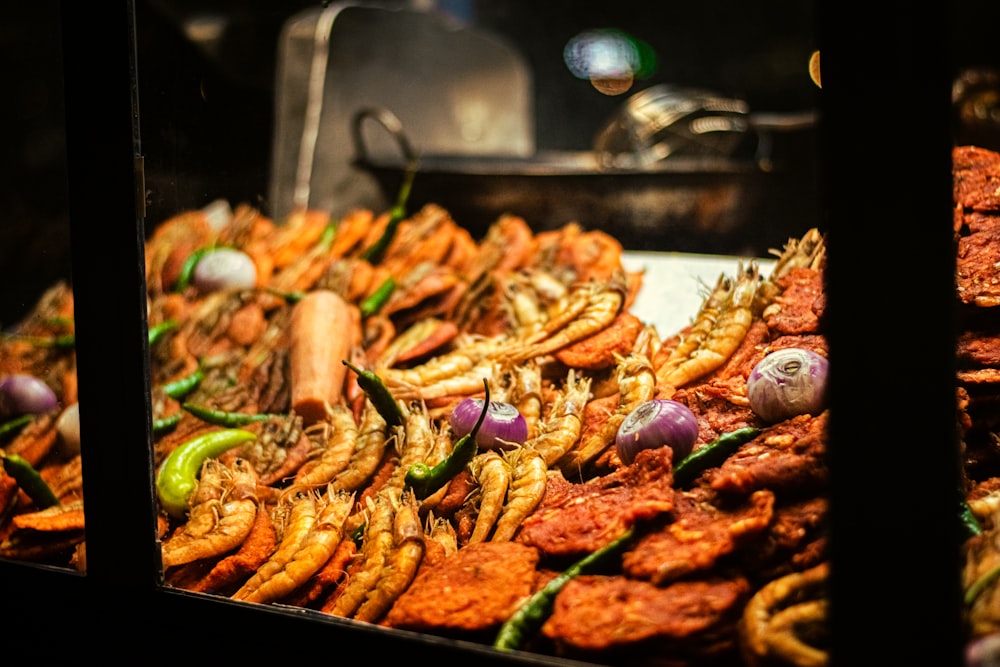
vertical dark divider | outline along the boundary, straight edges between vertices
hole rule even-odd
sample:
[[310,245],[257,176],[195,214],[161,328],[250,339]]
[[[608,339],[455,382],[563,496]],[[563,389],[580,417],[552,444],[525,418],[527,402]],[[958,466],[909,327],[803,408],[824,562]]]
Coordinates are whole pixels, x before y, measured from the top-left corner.
[[[104,623],[128,625],[129,619],[150,609],[159,565],[156,559],[149,437],[149,411],[142,218],[136,199],[137,117],[134,70],[133,7],[131,0],[99,3],[61,2],[66,86],[66,128],[69,171],[70,211],[86,522],[87,554],[86,593],[81,603],[83,616],[100,609]],[[99,633],[84,637],[86,654],[107,640]]]
[[941,6],[891,5],[883,9],[856,2],[821,2],[819,30],[822,38],[824,209],[828,218],[828,316],[831,365],[832,587],[833,664],[842,665],[881,664],[960,665],[962,640],[959,546],[960,534],[956,511],[959,462],[956,426],[954,249],[952,240],[949,15]]

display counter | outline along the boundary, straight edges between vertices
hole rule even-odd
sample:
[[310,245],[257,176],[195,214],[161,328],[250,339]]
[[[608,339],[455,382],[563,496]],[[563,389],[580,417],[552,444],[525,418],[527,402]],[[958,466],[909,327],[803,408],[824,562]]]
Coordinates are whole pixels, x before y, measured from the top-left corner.
[[[824,44],[824,158],[826,215],[830,218],[828,307],[832,372],[830,449],[833,569],[831,632],[835,664],[916,663],[933,643],[942,664],[959,664],[962,636],[953,496],[957,470],[953,404],[954,332],[949,322],[954,296],[948,137],[928,128],[947,127],[947,58],[927,45],[940,27],[933,15],[920,14],[904,28],[873,16],[845,39],[839,28],[859,15],[840,3],[821,7]],[[77,347],[87,515],[87,565],[85,574],[6,561],[0,564],[0,583],[9,612],[4,627],[14,644],[5,653],[12,664],[49,657],[113,658],[140,655],[241,659],[287,651],[310,656],[418,654],[432,660],[471,660],[499,664],[559,662],[533,655],[512,654],[280,608],[251,605],[163,588],[160,583],[153,477],[143,242],[144,203],[134,71],[134,43],[129,3],[85,7],[62,4],[67,90],[67,126]],[[660,269],[679,272],[671,282],[714,278],[718,259],[629,257],[658,277]],[[640,307],[667,330],[684,318],[662,306],[661,300],[674,301],[653,279]],[[889,107],[905,97],[923,113],[876,127],[870,123],[870,107]],[[913,63],[875,85],[859,73],[880,58]]]

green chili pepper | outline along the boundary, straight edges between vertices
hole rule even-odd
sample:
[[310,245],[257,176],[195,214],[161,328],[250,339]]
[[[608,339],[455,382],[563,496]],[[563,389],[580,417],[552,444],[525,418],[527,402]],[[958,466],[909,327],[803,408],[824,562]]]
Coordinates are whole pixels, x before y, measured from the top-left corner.
[[634,528],[630,527],[626,532],[604,547],[578,561],[554,578],[545,586],[534,594],[502,625],[494,643],[494,647],[501,650],[514,650],[520,647],[529,633],[535,634],[550,615],[557,595],[569,580],[591,570],[609,557],[618,553],[624,548],[634,533]]
[[24,491],[39,509],[43,509],[58,504],[58,500],[52,490],[39,473],[27,460],[17,455],[3,455],[3,467],[6,473],[14,479],[20,489]]
[[201,382],[204,378],[204,371],[199,367],[189,375],[171,382],[165,384],[161,387],[166,395],[176,400],[180,400],[192,392]]
[[63,334],[50,337],[22,335],[18,334],[4,334],[3,337],[12,340],[19,340],[27,342],[36,347],[43,348],[50,348],[69,349],[75,346],[75,334]]
[[960,500],[959,507],[959,516],[962,527],[965,529],[966,537],[973,537],[982,533],[982,526],[972,511],[970,506],[964,500]]
[[389,427],[400,426],[404,425],[404,416],[396,400],[377,374],[369,370],[361,369],[347,360],[342,360],[343,364],[358,375],[358,383]]
[[177,328],[178,322],[172,319],[168,319],[148,329],[148,341],[149,345],[153,345],[168,332]]
[[719,465],[742,445],[760,434],[761,430],[754,427],[745,427],[722,435],[714,441],[696,450],[683,459],[674,467],[674,482],[676,487],[681,488],[689,484],[702,472],[708,469]]
[[361,257],[372,264],[377,264],[381,261],[393,238],[399,225],[406,216],[406,203],[410,194],[417,169],[418,159],[414,158],[409,163],[400,189],[397,195],[397,200],[390,212],[390,217],[385,230],[379,239],[362,253]]
[[324,229],[318,243],[319,248],[324,251],[328,251],[332,246],[333,242],[336,238],[337,224],[335,221],[331,221]]
[[490,398],[488,383],[484,380],[486,393],[482,411],[474,426],[469,433],[461,437],[456,443],[448,457],[443,460],[432,468],[422,462],[414,464],[408,469],[405,475],[405,484],[411,487],[416,498],[421,500],[428,497],[443,486],[465,468],[478,452],[478,445],[476,437],[489,408]]
[[306,292],[299,290],[288,292],[272,289],[274,288],[265,288],[264,291],[281,298],[290,304],[295,304],[304,297]]
[[1,439],[18,431],[32,421],[34,414],[24,414],[7,421],[0,425],[0,439]]
[[237,429],[226,429],[202,434],[183,443],[174,449],[161,464],[156,479],[156,492],[162,508],[175,518],[183,519],[188,509],[187,502],[197,483],[197,477],[205,460],[219,456],[225,452],[243,443],[255,439],[256,435],[248,431]]
[[226,427],[238,427],[247,425],[254,422],[265,421],[274,416],[266,413],[252,413],[230,412],[211,408],[188,402],[181,404],[184,410],[205,421],[214,425]]
[[175,413],[169,417],[158,419],[153,421],[152,426],[153,434],[158,436],[173,430],[180,421],[182,417],[182,413]]
[[965,591],[964,598],[965,605],[971,605],[981,593],[987,589],[1000,575],[1000,564],[989,570],[971,584],[969,588]]
[[206,246],[196,250],[188,256],[181,268],[175,287],[175,292],[183,292],[189,286],[193,276],[195,268],[199,261],[207,254],[216,249],[216,246]]
[[359,307],[362,317],[368,317],[377,313],[388,300],[396,287],[396,281],[390,276],[370,295],[362,301]]

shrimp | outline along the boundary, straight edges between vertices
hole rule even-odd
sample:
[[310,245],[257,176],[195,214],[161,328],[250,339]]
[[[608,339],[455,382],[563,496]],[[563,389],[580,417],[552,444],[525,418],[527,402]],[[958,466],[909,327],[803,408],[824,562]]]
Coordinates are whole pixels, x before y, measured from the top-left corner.
[[469,543],[486,541],[501,513],[510,482],[511,470],[500,454],[493,450],[488,450],[475,456],[469,464],[470,469],[479,486],[479,509],[472,535],[469,539]]
[[391,439],[387,432],[387,424],[372,401],[366,397],[357,436],[357,442],[348,465],[334,476],[331,483],[335,489],[353,491],[359,489],[375,472]]
[[429,515],[428,520],[429,528],[428,526],[428,538],[439,544],[443,547],[443,554],[446,557],[457,552],[458,548],[457,534],[451,522],[443,518],[435,518]]
[[618,378],[619,396],[615,411],[610,414],[597,430],[593,432],[580,444],[561,458],[557,464],[567,476],[572,472],[579,472],[584,466],[597,458],[615,440],[615,436],[621,424],[629,413],[640,404],[655,397],[656,388],[656,376],[651,364],[646,356],[634,352],[624,357],[618,357]]
[[541,394],[542,378],[540,365],[534,360],[530,360],[514,369],[515,381],[513,396],[516,407],[527,423],[528,439],[538,434],[539,423],[543,403]]
[[271,554],[269,558],[243,586],[233,594],[232,599],[241,600],[254,594],[260,586],[285,568],[299,551],[315,524],[318,510],[317,503],[317,495],[312,491],[293,486],[282,497],[276,510],[281,526],[281,538],[276,550]]
[[350,573],[345,584],[335,593],[335,597],[323,606],[323,611],[341,617],[350,617],[361,606],[371,590],[376,586],[380,575],[388,560],[394,542],[393,523],[398,498],[396,489],[385,489],[369,501],[369,516],[364,534],[361,550],[356,561],[358,565],[356,570]]
[[501,338],[476,336],[463,336],[454,350],[434,357],[420,365],[405,369],[389,367],[383,367],[377,372],[384,383],[390,388],[399,387],[405,388],[424,387],[464,374],[471,370],[484,359],[493,355],[500,347]]
[[415,576],[425,552],[424,534],[414,495],[404,492],[393,519],[393,534],[394,545],[386,566],[381,573],[375,586],[365,601],[353,615],[356,620],[374,623],[378,621],[410,584]]
[[[535,357],[546,355],[600,331],[610,324],[620,312],[625,300],[625,286],[624,281],[615,280],[604,283],[593,283],[582,289],[586,292],[586,299],[583,307],[576,316],[567,323],[560,319],[553,320],[561,327],[553,332],[553,328],[547,325],[544,330],[549,336],[540,340],[534,335],[525,343],[516,343],[504,354],[512,361],[516,363]],[[570,306],[571,312],[576,309]]]
[[[235,598],[249,602],[268,603],[288,595],[308,580],[322,568],[331,557],[343,539],[345,522],[354,503],[354,493],[329,490],[318,502],[320,508],[315,521],[291,557],[276,568],[268,568],[266,576],[254,576],[236,594]],[[258,570],[258,575],[271,561]]]
[[687,360],[703,343],[712,331],[722,311],[732,295],[733,285],[731,278],[722,273],[718,279],[714,288],[705,298],[691,327],[682,337],[678,344],[671,350],[669,355],[666,359],[657,369],[658,375],[662,377],[670,373]]
[[470,396],[481,392],[483,388],[483,378],[492,378],[497,376],[498,363],[490,359],[481,361],[467,371],[459,375],[449,377],[432,384],[420,387],[397,388],[393,393],[395,397],[401,400],[413,400],[418,399],[427,401],[455,396]]
[[512,473],[506,501],[497,521],[491,541],[510,541],[523,521],[539,504],[546,488],[548,467],[540,453],[530,448],[522,447],[503,454]]
[[738,278],[707,335],[687,357],[674,362],[669,362],[657,370],[657,381],[671,391],[701,377],[720,367],[736,350],[746,335],[753,321],[753,305],[761,280],[756,262],[751,262],[745,271],[741,263]]
[[503,284],[501,292],[505,300],[502,307],[515,330],[519,335],[526,336],[532,334],[542,328],[546,317],[545,310],[538,295],[532,288],[529,281],[521,274],[514,274],[511,279]]
[[351,460],[357,445],[359,430],[351,410],[345,403],[327,406],[327,421],[316,424],[322,431],[322,438],[325,442],[320,458],[306,463],[300,468],[295,477],[294,484],[310,487],[316,487],[329,483],[337,474],[346,469]]
[[[210,526],[208,517],[198,518],[192,532],[182,532],[164,543],[161,548],[162,564],[164,568],[222,555],[238,547],[248,536],[254,524],[258,508],[258,500],[256,495],[257,475],[250,463],[243,459],[236,459],[230,467],[224,467],[219,463],[209,464],[210,458],[203,467],[209,477],[208,486],[213,487],[221,480],[222,494],[216,499],[214,487],[206,492],[207,498],[202,504],[206,516],[210,511],[214,516]],[[219,479],[214,471],[217,466]]]
[[593,379],[588,376],[577,377],[572,368],[568,374],[565,387],[553,403],[549,413],[539,427],[536,435],[525,442],[524,447],[538,451],[548,467],[552,465],[576,444],[582,432],[582,418],[584,409],[591,396],[590,389]]

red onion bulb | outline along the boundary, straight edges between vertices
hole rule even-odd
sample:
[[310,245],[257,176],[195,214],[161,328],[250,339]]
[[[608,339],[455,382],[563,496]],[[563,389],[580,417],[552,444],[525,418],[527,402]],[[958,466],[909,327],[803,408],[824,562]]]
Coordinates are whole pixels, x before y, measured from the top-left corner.
[[825,389],[829,363],[827,359],[814,351],[803,348],[786,348],[769,353],[754,368],[747,380],[747,394],[751,408],[761,419],[772,423],[784,420],[800,414],[817,414],[823,409]]
[[673,452],[673,461],[678,462],[690,453],[697,438],[699,430],[697,420],[692,411],[683,403],[667,399],[652,399],[641,404],[626,416],[618,430],[615,442],[618,456],[627,466],[633,462],[637,453],[642,450],[670,446]]
[[58,399],[53,390],[42,380],[31,375],[14,373],[0,379],[0,418],[25,414],[37,414],[47,412],[58,406]]
[[[514,405],[499,401],[489,401],[482,424],[475,437],[480,449],[509,449],[523,444],[527,437],[527,422]],[[484,398],[467,398],[458,403],[452,413],[449,420],[452,431],[458,438],[471,432],[483,411]]]

